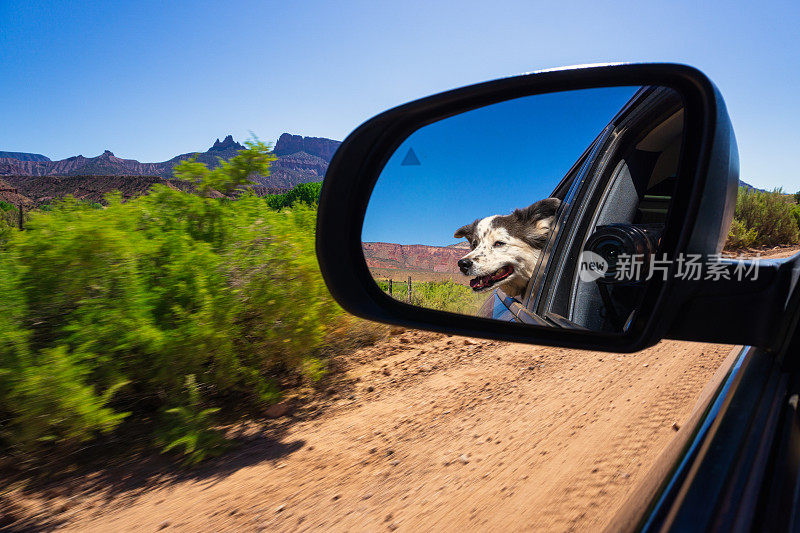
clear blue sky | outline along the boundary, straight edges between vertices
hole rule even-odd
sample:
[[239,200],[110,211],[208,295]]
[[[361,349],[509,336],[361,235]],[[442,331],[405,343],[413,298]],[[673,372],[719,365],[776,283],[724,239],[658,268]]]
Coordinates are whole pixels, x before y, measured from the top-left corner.
[[[531,96],[481,108],[431,124],[413,133],[396,151],[383,170],[370,199],[362,234],[362,241],[379,241],[406,244],[448,245],[464,240],[452,237],[456,229],[477,219],[496,214],[507,214],[518,208],[526,207],[536,200],[547,198],[579,157],[639,87],[614,87]],[[409,150],[413,150],[415,164],[405,164]]]
[[362,121],[388,107],[441,90],[525,71],[561,65],[611,61],[679,61],[701,68],[721,87],[729,107],[739,141],[743,179],[762,187],[784,186],[791,191],[800,189],[800,173],[793,158],[800,145],[800,2],[691,1],[625,2],[476,2],[384,1],[224,2],[20,2],[0,0],[0,150],[41,152],[54,159],[78,154],[97,155],[107,148],[121,156],[156,162],[180,153],[208,147],[215,138],[230,133],[241,139],[251,131],[272,142],[282,131],[341,139]]

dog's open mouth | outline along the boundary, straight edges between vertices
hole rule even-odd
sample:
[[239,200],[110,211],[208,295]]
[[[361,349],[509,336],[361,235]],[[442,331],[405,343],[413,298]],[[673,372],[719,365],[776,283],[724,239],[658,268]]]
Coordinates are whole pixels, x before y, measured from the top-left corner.
[[507,265],[492,274],[478,277],[470,280],[470,287],[475,291],[483,290],[508,277],[515,271],[511,265]]

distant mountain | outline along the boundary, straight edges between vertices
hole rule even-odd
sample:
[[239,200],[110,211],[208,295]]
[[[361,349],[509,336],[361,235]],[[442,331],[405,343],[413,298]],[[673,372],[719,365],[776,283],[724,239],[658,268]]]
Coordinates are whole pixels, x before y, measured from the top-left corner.
[[99,175],[159,175],[164,169],[164,163],[141,163],[135,160],[123,159],[117,157],[111,152],[107,150],[98,157],[88,158],[80,155],[57,161],[24,161],[8,158],[0,159],[0,175],[44,176]]
[[381,242],[363,242],[362,247],[368,268],[376,268],[406,270],[418,270],[451,274],[460,273],[456,262],[466,254],[463,248],[450,246],[444,247],[424,245],[405,245]]
[[5,158],[14,159],[22,161],[51,161],[48,157],[40,154],[20,152],[14,152],[0,151],[0,158]]
[[283,133],[279,138],[273,150],[276,155],[281,156],[293,154],[301,152],[324,159],[325,161],[330,162],[335,152],[342,143],[331,139],[312,137],[305,137]]
[[[117,158],[109,149],[96,157],[85,157],[80,155],[57,161],[52,161],[44,155],[33,153],[0,151],[0,176],[157,176],[164,179],[171,179],[176,164],[193,156],[211,168],[217,167],[219,159],[228,160],[245,147],[233,139],[232,135],[227,135],[221,142],[218,137],[209,149],[203,152],[180,154],[166,161],[154,163],[143,163],[136,160]],[[319,181],[323,179],[333,155],[342,142],[325,138],[300,136],[284,133],[278,139],[272,151],[278,158],[272,164],[270,177],[254,177],[261,189],[277,191],[289,189],[301,183]],[[760,191],[764,191],[740,180],[740,186]]]
[[415,281],[443,281],[450,280],[460,284],[468,284],[469,279],[460,273],[457,263],[469,250],[468,244],[465,249],[461,243],[449,246],[405,245],[381,242],[363,242],[362,249],[367,265],[374,278],[385,279],[404,280],[409,276]]
[[749,190],[754,190],[762,192],[765,192],[765,190],[757,188],[745,182],[740,179],[739,182],[739,186],[745,188]]
[[211,168],[218,166],[218,159],[229,160],[241,150],[245,149],[245,146],[233,140],[232,135],[227,135],[222,142],[217,138],[213,145],[209,149],[204,152],[187,153],[176,156],[169,160],[162,163],[155,163],[162,166],[157,174],[165,178],[171,178],[173,169],[179,162],[195,156],[197,161],[205,164]]
[[[0,157],[0,176],[155,176],[166,179],[173,178],[173,168],[180,162],[196,155],[197,160],[213,168],[219,164],[219,159],[228,160],[245,147],[228,135],[221,142],[218,138],[206,152],[180,154],[164,162],[143,163],[136,160],[119,158],[107,150],[97,157],[85,157],[80,155],[57,161],[51,161],[45,157],[37,158]],[[333,154],[341,143],[330,139],[297,136],[283,133],[273,149],[278,159],[272,163],[270,177],[254,177],[259,185],[271,189],[287,189],[304,182],[322,181]],[[38,154],[22,154],[29,156],[38,156]],[[11,154],[11,152],[0,152],[0,154]]]

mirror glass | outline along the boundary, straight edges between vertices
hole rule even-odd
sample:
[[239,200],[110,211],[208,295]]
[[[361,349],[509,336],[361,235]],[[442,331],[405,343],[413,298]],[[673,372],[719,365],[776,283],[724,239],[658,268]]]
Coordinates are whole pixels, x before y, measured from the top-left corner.
[[478,108],[425,125],[407,137],[388,160],[371,195],[362,231],[364,258],[377,285],[391,297],[418,306],[467,315],[553,327],[621,333],[630,325],[648,283],[667,272],[658,247],[675,189],[683,139],[683,104],[679,93],[664,86],[622,86],[533,95]]

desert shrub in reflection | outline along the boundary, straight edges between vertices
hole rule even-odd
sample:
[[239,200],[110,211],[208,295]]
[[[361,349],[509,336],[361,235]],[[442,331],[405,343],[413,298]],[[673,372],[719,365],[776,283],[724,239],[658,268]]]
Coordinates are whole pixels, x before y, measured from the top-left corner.
[[739,187],[734,216],[725,248],[729,250],[733,250],[751,247],[770,247],[797,244],[799,236],[800,210],[793,195],[784,194],[781,189],[770,191],[761,191],[753,188]]
[[[462,314],[475,315],[489,295],[482,293],[477,293],[468,287],[449,280],[442,282],[434,282],[428,281],[416,282],[412,280],[412,286],[410,303],[416,306]],[[395,281],[392,285],[392,296],[399,301],[409,302],[407,282],[399,282]],[[389,282],[385,280],[377,281],[380,288],[385,292],[389,293]]]
[[215,420],[217,406],[224,405],[226,413],[252,412],[277,400],[280,393],[275,376],[295,375],[316,380],[325,367],[320,354],[333,335],[343,335],[343,312],[331,298],[320,276],[314,252],[315,207],[300,199],[290,208],[275,210],[268,199],[245,193],[234,200],[156,186],[149,195],[125,202],[117,195],[111,195],[102,209],[69,198],[53,203],[47,211],[31,212],[24,232],[4,224],[0,229],[0,451],[23,458],[55,446],[67,448],[132,422],[148,430],[151,443],[160,435],[170,436],[163,444],[198,455],[196,448],[175,443],[216,441],[202,437]]

